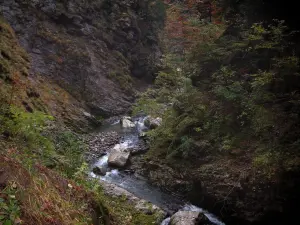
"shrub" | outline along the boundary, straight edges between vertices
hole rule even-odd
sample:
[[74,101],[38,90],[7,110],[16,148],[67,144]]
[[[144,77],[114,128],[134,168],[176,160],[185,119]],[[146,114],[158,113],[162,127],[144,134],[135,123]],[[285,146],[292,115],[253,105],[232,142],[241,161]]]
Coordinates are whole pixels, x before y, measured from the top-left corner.
[[[163,125],[150,133],[152,152],[156,150],[168,158],[175,157],[189,158],[201,154],[203,142],[211,154],[226,154],[252,140],[256,144],[253,148],[257,156],[254,160],[254,164],[262,167],[266,165],[268,171],[274,171],[274,167],[285,169],[284,162],[295,167],[295,160],[290,160],[298,155],[297,148],[300,121],[295,112],[299,111],[299,85],[294,84],[299,80],[299,58],[290,52],[292,48],[289,39],[293,33],[287,32],[287,28],[282,21],[274,20],[274,24],[268,25],[258,23],[245,30],[243,26],[238,28],[239,39],[227,34],[215,42],[200,42],[189,55],[185,68],[181,74],[161,72],[155,81],[154,95],[143,96],[142,104],[156,103],[155,111],[160,111],[158,102],[168,102],[172,106],[163,111]],[[191,77],[192,83],[184,82],[185,77]],[[265,146],[261,152],[257,146]]]
[[84,144],[75,134],[70,131],[64,131],[66,132],[61,132],[55,135],[54,140],[56,151],[60,156],[60,170],[61,170],[69,177],[71,177],[77,170],[82,164],[84,160],[83,157],[83,153],[84,153],[86,149]]

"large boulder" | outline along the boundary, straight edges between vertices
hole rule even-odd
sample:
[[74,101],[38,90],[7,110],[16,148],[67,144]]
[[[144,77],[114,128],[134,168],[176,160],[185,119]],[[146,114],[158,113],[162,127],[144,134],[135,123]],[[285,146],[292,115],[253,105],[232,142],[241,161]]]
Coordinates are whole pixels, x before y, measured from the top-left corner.
[[149,116],[146,120],[145,118],[144,125],[147,127],[151,129],[154,129],[161,125],[162,121],[162,118],[158,117],[156,118]]
[[94,174],[102,176],[105,176],[107,171],[107,168],[99,166],[95,166],[92,171],[93,171]]
[[188,211],[178,211],[178,212],[174,214],[171,218],[170,223],[170,225],[195,225],[200,214],[200,212]]
[[128,160],[130,156],[130,152],[124,152],[116,151],[112,151],[109,156],[108,160],[108,164],[109,166],[118,167],[124,167],[127,163]]
[[200,225],[213,225],[215,224],[211,222],[207,217],[207,216],[202,213],[200,213],[196,221],[198,222],[195,224]]
[[176,213],[171,217],[169,225],[213,225],[213,224],[202,212],[196,211],[179,211]]
[[126,116],[122,118],[120,122],[123,128],[131,128],[135,127],[135,123],[132,121],[131,117],[128,117]]

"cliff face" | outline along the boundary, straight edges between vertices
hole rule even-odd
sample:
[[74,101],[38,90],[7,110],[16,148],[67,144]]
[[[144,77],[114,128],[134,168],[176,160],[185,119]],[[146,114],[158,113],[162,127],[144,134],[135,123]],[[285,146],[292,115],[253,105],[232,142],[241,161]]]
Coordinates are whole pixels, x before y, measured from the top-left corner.
[[160,25],[154,14],[158,8],[158,3],[152,4],[147,1],[135,1],[129,0],[121,1],[115,0],[111,1],[103,0],[79,1],[31,0],[27,1],[21,0],[0,0],[1,12],[3,16],[14,29],[22,47],[26,49],[30,56],[32,67],[30,74],[37,74],[48,77],[55,81],[84,105],[88,106],[94,114],[104,117],[124,113],[133,101],[136,83],[140,79],[151,79],[160,56],[156,35],[156,31]]

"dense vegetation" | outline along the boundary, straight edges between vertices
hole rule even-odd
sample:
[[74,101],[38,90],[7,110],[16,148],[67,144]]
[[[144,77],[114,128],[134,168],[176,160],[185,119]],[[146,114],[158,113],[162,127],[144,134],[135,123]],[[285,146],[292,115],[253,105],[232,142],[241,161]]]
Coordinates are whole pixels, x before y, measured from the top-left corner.
[[[162,116],[164,121],[163,126],[151,133],[153,153],[163,155],[168,158],[200,159],[203,155],[214,154],[232,154],[250,149],[254,152],[253,161],[254,165],[262,167],[268,175],[274,174],[279,170],[292,170],[297,168],[299,164],[298,148],[300,143],[299,134],[299,84],[299,58],[294,50],[295,45],[291,41],[296,32],[290,32],[283,21],[275,20],[269,23],[254,23],[250,27],[246,24],[232,24],[217,40],[213,38],[202,40],[196,40],[191,50],[187,51],[186,55],[178,59],[178,53],[165,58],[165,69],[159,73],[154,88],[148,91],[140,100],[136,110],[144,109],[151,114]],[[216,34],[223,25],[194,22],[193,26],[197,27],[203,35]]]
[[[299,109],[299,47],[297,27],[288,16],[286,21],[272,18],[283,14],[268,14],[268,8],[260,1],[212,1],[209,7],[195,1],[171,1],[167,10],[166,28],[163,34],[165,52],[163,69],[159,73],[152,88],[140,96],[134,112],[144,111],[151,115],[162,117],[162,125],[148,133],[151,147],[147,157],[146,167],[151,171],[144,171],[151,181],[160,187],[169,189],[210,210],[223,217],[224,221],[231,224],[250,224],[254,221],[263,223],[285,223],[293,212],[292,208],[299,198],[295,190],[298,188],[300,132]],[[211,9],[210,14],[202,13],[203,7]]]
[[[299,152],[300,140],[300,102],[298,33],[289,27],[290,23],[277,19],[260,22],[263,17],[252,14],[257,7],[249,1],[218,0],[201,2],[193,0],[179,1],[137,1],[133,4],[123,1],[120,7],[107,0],[89,4],[85,1],[76,1],[80,13],[95,12],[99,6],[103,11],[96,26],[100,31],[105,43],[113,53],[114,62],[125,63],[125,68],[107,64],[107,77],[123,89],[133,91],[134,79],[129,74],[152,81],[154,71],[159,69],[153,86],[140,96],[134,109],[134,114],[142,111],[152,116],[162,118],[162,125],[148,132],[151,148],[146,157],[150,173],[153,168],[162,168],[163,172],[173,171],[164,168],[165,164],[176,171],[176,176],[164,180],[157,176],[167,186],[173,182],[177,183],[173,187],[183,193],[202,195],[202,186],[213,191],[214,199],[220,206],[216,213],[222,214],[228,208],[228,212],[253,219],[255,214],[273,203],[273,199],[280,204],[287,199],[280,191],[294,184],[293,180],[281,185],[282,174],[297,172],[300,164]],[[129,204],[124,197],[108,197],[96,181],[88,179],[88,165],[84,162],[85,144],[81,133],[83,115],[89,115],[75,97],[56,84],[37,74],[30,74],[30,58],[19,44],[12,28],[1,18],[0,23],[0,214],[0,224],[132,224],[153,224],[157,222],[157,215],[145,215]],[[125,33],[128,43],[118,41],[124,34],[119,27],[109,26],[117,20],[127,32],[126,19],[135,18],[132,11],[140,18],[134,22],[132,36]],[[38,34],[50,42],[63,42],[63,38],[41,29]],[[157,51],[159,41],[163,50],[162,65],[157,65],[157,54],[149,54]],[[64,1],[58,1],[58,13],[65,12]],[[274,195],[268,192],[275,183],[280,186]],[[59,55],[56,64],[70,64]],[[102,31],[104,24],[107,31],[115,30],[107,36]],[[163,20],[165,24],[163,33],[156,35],[162,28]],[[78,59],[73,61],[77,72]],[[79,54],[86,61],[87,54]],[[140,34],[136,43],[131,41]],[[90,68],[93,63],[87,62],[86,66]],[[199,179],[201,184],[201,192],[197,183]],[[83,68],[84,80],[86,74]],[[131,11],[127,13],[129,5]],[[161,165],[153,166],[157,162]]]

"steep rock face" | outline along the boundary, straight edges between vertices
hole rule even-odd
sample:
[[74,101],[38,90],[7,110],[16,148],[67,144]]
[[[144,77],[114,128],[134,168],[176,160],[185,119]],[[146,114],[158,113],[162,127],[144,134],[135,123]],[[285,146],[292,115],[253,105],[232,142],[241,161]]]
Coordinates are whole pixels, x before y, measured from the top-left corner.
[[0,106],[9,105],[13,105],[19,108],[22,108],[29,112],[37,110],[53,116],[59,121],[61,121],[78,131],[86,131],[93,125],[98,125],[98,121],[86,111],[88,110],[85,105],[80,102],[48,77],[42,77],[37,74],[29,73],[31,66],[30,58],[25,50],[21,47],[17,38],[12,28],[0,17],[0,100]]
[[150,78],[154,71],[155,64],[160,56],[155,33],[158,23],[148,19],[154,6],[150,5],[148,1],[134,1],[130,0],[120,1],[115,0],[111,1],[103,0],[79,1],[31,0],[27,1],[19,0],[1,0],[1,12],[5,19],[11,24],[17,35],[22,46],[29,52],[32,64],[32,72],[50,77],[74,96],[87,104],[93,113],[103,116],[124,113],[134,98],[134,85],[137,79],[129,75],[133,74],[137,77]]

